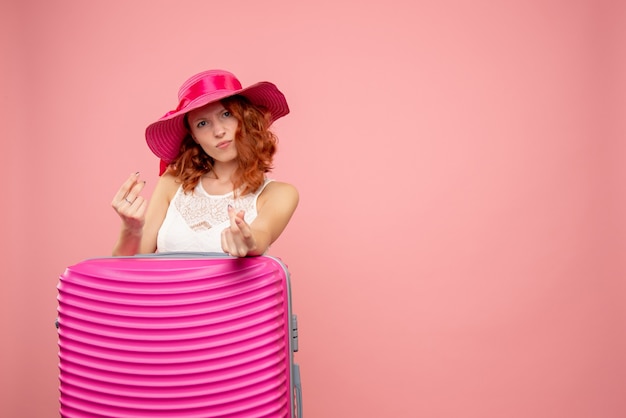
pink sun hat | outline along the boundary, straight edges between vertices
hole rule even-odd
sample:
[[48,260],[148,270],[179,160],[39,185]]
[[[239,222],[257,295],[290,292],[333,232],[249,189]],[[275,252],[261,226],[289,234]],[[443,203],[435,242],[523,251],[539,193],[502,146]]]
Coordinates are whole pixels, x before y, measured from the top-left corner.
[[197,74],[188,79],[181,87],[178,94],[179,102],[177,108],[169,112],[146,128],[146,140],[151,151],[165,163],[171,163],[178,155],[181,143],[188,132],[184,124],[184,115],[190,111],[231,96],[238,95],[246,97],[252,104],[266,109],[271,113],[271,123],[289,113],[289,107],[284,96],[273,83],[262,81],[245,88],[244,89],[239,81],[232,73],[222,70],[209,70]]

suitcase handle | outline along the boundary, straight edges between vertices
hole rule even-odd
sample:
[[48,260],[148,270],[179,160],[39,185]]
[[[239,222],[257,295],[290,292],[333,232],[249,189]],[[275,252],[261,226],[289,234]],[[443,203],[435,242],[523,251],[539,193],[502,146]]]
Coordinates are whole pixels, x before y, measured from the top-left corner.
[[215,252],[170,252],[154,253],[138,254],[129,257],[140,258],[236,258],[225,253]]
[[302,418],[302,387],[300,373],[300,369],[298,364],[294,363],[293,366],[293,374],[294,392],[294,396],[296,404],[296,418]]

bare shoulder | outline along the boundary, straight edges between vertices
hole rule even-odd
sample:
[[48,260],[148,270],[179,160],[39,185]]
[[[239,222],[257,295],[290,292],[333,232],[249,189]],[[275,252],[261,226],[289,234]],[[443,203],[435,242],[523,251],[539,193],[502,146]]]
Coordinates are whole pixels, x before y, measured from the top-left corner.
[[271,181],[265,188],[261,195],[265,194],[272,195],[272,197],[280,197],[288,199],[298,199],[299,195],[298,191],[295,186],[291,184],[283,182],[275,181]]
[[288,183],[276,181],[271,181],[265,188],[258,198],[258,204],[259,208],[271,201],[272,207],[274,204],[290,206],[294,208],[297,206],[299,199],[299,193],[296,187]]
[[168,171],[160,177],[155,188],[154,193],[166,198],[167,202],[171,201],[181,184],[177,177],[173,175]]

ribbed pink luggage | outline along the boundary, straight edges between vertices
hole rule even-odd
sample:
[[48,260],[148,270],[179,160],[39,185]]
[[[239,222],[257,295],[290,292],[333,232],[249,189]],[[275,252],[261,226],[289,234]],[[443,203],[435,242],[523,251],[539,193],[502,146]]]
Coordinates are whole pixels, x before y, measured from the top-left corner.
[[297,323],[292,313],[288,270],[279,259],[268,256],[241,258],[212,254],[170,254],[165,256],[116,257],[89,259],[67,268],[60,278],[58,301],[60,392],[60,412],[63,417],[74,418],[84,417],[147,418],[167,417],[186,418],[235,417],[302,417],[299,368],[293,361],[293,354],[297,349]]

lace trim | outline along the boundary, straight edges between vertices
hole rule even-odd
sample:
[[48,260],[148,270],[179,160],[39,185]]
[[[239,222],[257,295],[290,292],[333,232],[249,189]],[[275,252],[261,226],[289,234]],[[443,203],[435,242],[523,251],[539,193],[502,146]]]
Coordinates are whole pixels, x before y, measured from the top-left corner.
[[232,193],[221,196],[214,196],[205,194],[195,188],[192,193],[186,194],[180,188],[174,199],[174,205],[188,226],[195,231],[207,230],[213,227],[228,221],[228,204],[232,205],[236,211],[244,210],[247,214],[255,209],[255,200],[256,194],[250,194],[234,199]]

